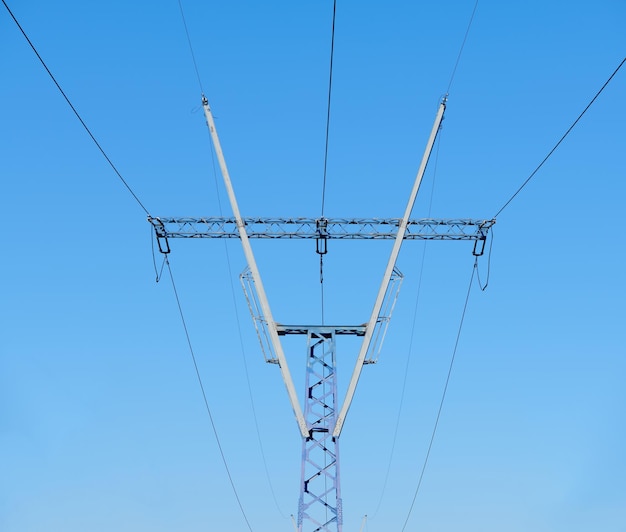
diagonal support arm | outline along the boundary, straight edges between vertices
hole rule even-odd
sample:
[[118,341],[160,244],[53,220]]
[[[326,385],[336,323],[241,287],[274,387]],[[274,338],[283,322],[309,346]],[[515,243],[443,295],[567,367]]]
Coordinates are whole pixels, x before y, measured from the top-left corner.
[[446,105],[446,98],[444,98],[439,107],[435,120],[407,205],[404,215],[400,223],[389,259],[381,284],[366,330],[350,383],[333,431],[333,435],[336,439],[340,434],[348,411],[350,407],[369,347],[372,340],[374,330],[380,314],[385,294],[391,278],[407,228],[409,220],[434,143],[442,121]]
[[282,347],[260,275],[245,228],[245,223],[240,213],[216,129],[214,119],[207,99],[203,94],[202,103],[205,115],[226,188],[247,263],[256,288],[262,313],[266,322],[271,344],[278,361],[284,383],[286,387],[299,429],[304,438],[308,437],[309,433],[301,407],[297,397],[293,382]]

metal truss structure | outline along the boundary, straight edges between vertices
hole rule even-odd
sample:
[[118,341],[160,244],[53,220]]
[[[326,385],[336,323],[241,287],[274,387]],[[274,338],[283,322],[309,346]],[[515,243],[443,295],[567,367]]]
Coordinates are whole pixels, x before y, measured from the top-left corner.
[[[258,292],[249,268],[246,268],[240,276],[242,286],[257,334],[263,355],[267,363],[279,364],[279,362],[270,339],[269,326],[261,311]],[[402,273],[396,268],[393,273],[390,283],[388,284],[379,318],[376,323],[372,341],[367,355],[364,364],[372,364],[377,362],[378,358],[404,277]],[[294,325],[276,324],[278,336],[295,335],[308,335],[311,330],[316,330],[319,326],[305,325]],[[366,328],[364,325],[335,325],[331,327],[333,334],[341,336],[350,335],[364,337]]]
[[301,491],[298,508],[297,528],[301,531],[305,520],[313,526],[315,531],[330,532],[334,530],[341,532],[343,524],[339,466],[339,441],[331,435],[336,421],[336,405],[337,395],[335,327],[307,327],[307,354],[305,414],[307,425],[310,429],[310,436],[303,439],[302,448],[301,477]]
[[[409,219],[445,110],[445,98],[440,104],[403,217],[387,219],[307,218],[243,218],[240,213],[207,98],[203,97],[202,104],[234,217],[181,218],[149,217],[161,252],[170,253],[169,238],[240,238],[247,264],[241,276],[242,285],[266,361],[279,367],[302,439],[301,479],[297,526],[297,531],[305,532],[342,532],[343,522],[340,484],[339,439],[363,366],[377,361],[402,280],[402,275],[395,266],[403,240],[474,240],[473,255],[483,255],[488,232],[496,220],[452,219]],[[274,320],[250,243],[250,238],[267,239],[316,239],[316,251],[321,255],[327,253],[327,241],[333,239],[395,240],[369,320],[362,325],[284,325]],[[304,410],[297,396],[280,337],[293,334],[306,335],[308,339]],[[337,392],[336,338],[339,334],[361,337],[361,344],[344,399],[340,403]]]
[[[396,218],[360,218],[356,219],[338,218],[243,218],[248,238],[271,239],[343,239],[388,240],[396,238],[401,220]],[[404,238],[408,240],[477,240],[484,239],[496,220],[454,219],[426,219],[409,220]],[[163,217],[155,218],[147,218],[154,227],[157,237],[161,239],[174,238],[239,238],[235,219],[219,217],[182,218]]]

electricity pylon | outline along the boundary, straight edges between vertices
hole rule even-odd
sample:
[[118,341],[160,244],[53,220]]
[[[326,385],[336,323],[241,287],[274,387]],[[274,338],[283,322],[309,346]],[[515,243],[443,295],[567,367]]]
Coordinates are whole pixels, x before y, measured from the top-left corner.
[[[496,220],[457,219],[453,220],[432,219],[410,220],[411,213],[446,107],[445,97],[440,104],[403,217],[398,219],[373,219],[243,218],[240,213],[208,101],[203,95],[202,105],[233,213],[233,218],[174,218],[150,217],[161,253],[170,253],[169,238],[240,238],[248,266],[241,275],[242,285],[266,361],[279,366],[302,440],[301,480],[297,524],[298,531],[303,532],[305,523],[315,531],[342,532],[343,524],[340,482],[339,438],[364,365],[376,362],[403,276],[395,266],[403,241],[408,239],[439,240],[474,240],[474,256],[483,254],[488,231]],[[326,254],[328,239],[393,239],[394,243],[369,320],[364,325],[283,325],[274,320],[250,243],[250,238],[280,239],[316,239],[318,254]],[[281,343],[281,336],[293,334],[307,335],[307,348],[304,410],[298,398]],[[344,400],[338,402],[336,370],[336,337],[340,335],[352,335],[363,338]]]

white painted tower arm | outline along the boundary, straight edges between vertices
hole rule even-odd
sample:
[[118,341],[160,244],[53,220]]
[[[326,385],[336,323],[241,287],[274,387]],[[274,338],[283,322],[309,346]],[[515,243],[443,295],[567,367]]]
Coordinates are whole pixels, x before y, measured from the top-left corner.
[[439,107],[431,133],[410,195],[404,215],[400,222],[391,253],[370,318],[367,324],[366,330],[360,350],[344,401],[339,412],[333,434],[335,438],[340,435],[347,413],[350,407],[363,366],[372,338],[375,326],[379,318],[385,295],[407,230],[407,226],[434,143],[442,121],[446,105],[445,97]]
[[202,104],[212,140],[218,160],[241,241],[245,257],[253,280],[255,285],[264,319],[266,321],[271,343],[279,365],[300,432],[304,438],[309,437],[309,432],[295,389],[288,367],[269,304],[252,250],[245,227],[245,223],[240,213],[216,129],[213,116],[207,100],[203,95]]

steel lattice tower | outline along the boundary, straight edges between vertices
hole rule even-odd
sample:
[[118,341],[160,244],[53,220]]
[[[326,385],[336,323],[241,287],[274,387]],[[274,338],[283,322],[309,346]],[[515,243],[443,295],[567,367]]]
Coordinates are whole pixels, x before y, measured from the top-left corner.
[[303,438],[301,470],[301,491],[298,508],[298,529],[301,530],[305,519],[315,525],[317,530],[330,530],[336,523],[336,530],[341,531],[343,522],[341,504],[339,465],[339,441],[332,436],[332,429],[336,422],[336,406],[337,392],[335,330],[331,327],[311,327],[307,332],[307,364],[305,388],[306,392],[304,416],[310,431],[309,438]]
[[[279,366],[302,440],[301,478],[297,525],[298,532],[342,532],[343,525],[340,480],[339,438],[364,365],[376,362],[393,309],[403,276],[395,266],[403,240],[474,240],[474,256],[483,253],[488,232],[496,220],[448,219],[409,219],[445,111],[446,99],[441,101],[403,217],[395,219],[370,219],[243,218],[240,213],[207,98],[203,96],[202,105],[233,213],[233,217],[174,218],[150,217],[161,253],[170,253],[169,238],[240,238],[248,267],[241,274],[243,288],[266,361]],[[356,326],[304,325],[281,325],[274,320],[250,243],[250,238],[275,239],[316,239],[318,253],[325,254],[328,239],[342,239],[395,240],[368,323]],[[298,398],[281,342],[281,337],[293,334],[307,336],[307,346],[304,409]],[[340,335],[360,336],[362,341],[344,400],[340,402],[337,392],[337,363],[336,338]]]

